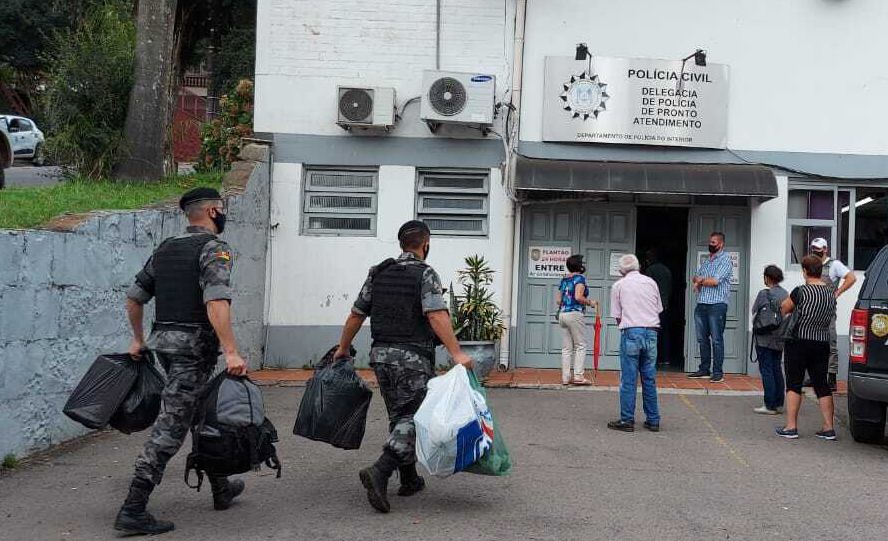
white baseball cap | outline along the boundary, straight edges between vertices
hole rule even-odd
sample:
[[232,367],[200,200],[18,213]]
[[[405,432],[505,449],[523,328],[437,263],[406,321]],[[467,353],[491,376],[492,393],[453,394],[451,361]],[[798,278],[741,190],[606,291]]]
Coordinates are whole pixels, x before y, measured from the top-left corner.
[[823,250],[828,248],[828,242],[823,238],[816,238],[811,241],[810,246],[819,250]]

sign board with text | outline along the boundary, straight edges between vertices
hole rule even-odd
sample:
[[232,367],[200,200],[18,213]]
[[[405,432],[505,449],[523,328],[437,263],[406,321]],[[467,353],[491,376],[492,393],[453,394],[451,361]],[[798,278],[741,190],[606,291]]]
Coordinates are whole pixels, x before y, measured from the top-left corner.
[[570,57],[546,57],[543,130],[543,141],[631,144],[712,148],[725,148],[727,136],[727,112],[729,89],[729,70],[727,65],[717,64],[697,66],[692,59],[684,64],[680,61],[639,58],[593,57],[592,61],[578,61]]
[[528,278],[555,278],[560,279],[569,273],[565,263],[572,253],[571,247],[543,246],[530,246],[528,256]]

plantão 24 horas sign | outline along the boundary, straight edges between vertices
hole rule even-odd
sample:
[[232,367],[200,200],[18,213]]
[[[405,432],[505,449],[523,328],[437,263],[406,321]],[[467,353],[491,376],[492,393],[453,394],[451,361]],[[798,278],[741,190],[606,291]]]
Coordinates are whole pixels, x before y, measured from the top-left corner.
[[577,61],[569,57],[547,57],[545,67],[545,90],[543,112],[543,140],[555,142],[577,142],[725,148],[727,135],[728,69],[727,65],[711,64],[697,67],[691,59],[682,69],[682,61],[628,58],[595,57],[590,61]]

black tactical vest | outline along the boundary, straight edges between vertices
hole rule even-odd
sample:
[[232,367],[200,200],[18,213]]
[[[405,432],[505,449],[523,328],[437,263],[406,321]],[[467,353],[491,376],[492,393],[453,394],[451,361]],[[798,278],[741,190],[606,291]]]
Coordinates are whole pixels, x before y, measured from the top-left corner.
[[155,279],[156,321],[169,323],[210,324],[200,285],[200,257],[203,247],[216,236],[210,234],[199,234],[181,238],[174,238],[164,241],[154,254],[153,259]]
[[413,344],[428,344],[430,348],[434,348],[435,336],[422,309],[421,299],[422,277],[428,265],[414,263],[408,264],[390,263],[386,262],[380,265],[372,280],[371,301],[371,333],[374,346],[396,345],[408,343]]

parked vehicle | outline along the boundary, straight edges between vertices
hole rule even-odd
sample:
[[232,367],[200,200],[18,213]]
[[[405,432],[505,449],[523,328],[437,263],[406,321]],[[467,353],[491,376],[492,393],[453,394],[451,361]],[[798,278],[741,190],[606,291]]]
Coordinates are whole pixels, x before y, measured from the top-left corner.
[[867,270],[865,279],[851,317],[848,387],[848,408],[851,434],[857,442],[878,443],[885,437],[886,411],[888,404],[888,245],[880,251]]
[[34,165],[41,166],[45,163],[45,159],[43,148],[45,141],[45,137],[43,133],[36,125],[33,120],[24,117],[9,115],[0,115],[0,119],[5,120],[9,142],[11,146],[14,159],[30,159]]
[[0,121],[0,189],[5,188],[5,169],[12,166],[13,158],[13,154],[8,129],[5,118]]

